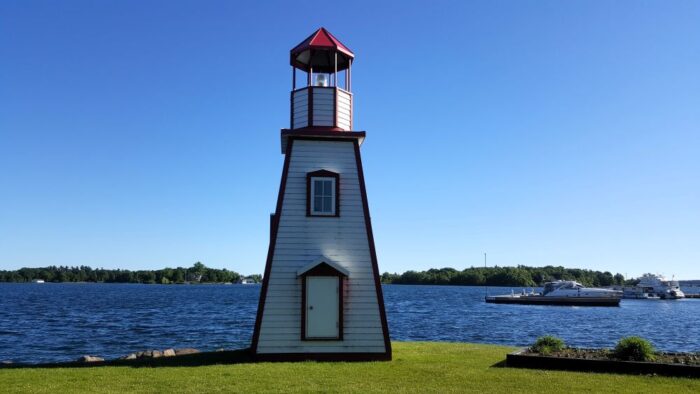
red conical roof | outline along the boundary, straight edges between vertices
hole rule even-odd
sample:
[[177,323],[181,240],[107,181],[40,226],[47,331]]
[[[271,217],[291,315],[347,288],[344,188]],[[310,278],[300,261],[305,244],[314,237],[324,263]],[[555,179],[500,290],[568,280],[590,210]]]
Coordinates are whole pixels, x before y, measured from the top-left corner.
[[353,52],[344,45],[329,32],[325,28],[321,27],[301,43],[291,50],[291,54],[297,54],[309,49],[321,49],[336,50],[352,58],[354,57]]
[[291,65],[306,71],[312,67],[314,71],[323,72],[331,72],[335,69],[333,63],[334,55],[338,53],[338,70],[346,69],[349,66],[350,60],[354,58],[353,52],[343,44],[329,32],[325,28],[321,27],[290,51]]

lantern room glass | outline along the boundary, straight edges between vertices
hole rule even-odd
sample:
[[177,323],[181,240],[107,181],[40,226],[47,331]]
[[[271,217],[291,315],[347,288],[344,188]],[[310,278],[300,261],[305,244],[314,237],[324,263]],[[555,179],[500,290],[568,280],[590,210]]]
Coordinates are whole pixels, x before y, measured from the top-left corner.
[[[351,88],[351,74],[352,60],[351,60],[348,67],[343,70],[331,72],[324,73],[314,72],[312,67],[307,73],[302,70],[302,73],[306,74],[306,85],[300,88],[312,86],[323,87],[337,87],[349,92]],[[292,89],[293,91],[297,90],[297,67],[292,66]],[[340,80],[343,81],[342,87],[338,82],[339,74],[340,76]],[[319,84],[320,80],[324,80],[324,84]]]

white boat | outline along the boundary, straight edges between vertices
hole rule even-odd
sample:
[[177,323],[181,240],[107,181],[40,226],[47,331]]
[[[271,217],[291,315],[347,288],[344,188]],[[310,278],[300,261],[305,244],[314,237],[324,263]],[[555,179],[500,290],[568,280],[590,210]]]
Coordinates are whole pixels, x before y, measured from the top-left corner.
[[590,298],[594,297],[615,298],[621,298],[622,295],[620,291],[602,288],[590,288],[583,286],[580,282],[572,281],[558,280],[560,281],[550,282],[546,283],[544,288],[543,295],[550,297],[575,297]]
[[639,294],[643,295],[640,297],[630,297],[633,298],[650,298],[673,299],[678,299],[685,298],[685,295],[680,288],[678,281],[673,279],[669,280],[660,275],[648,274],[644,274],[640,279],[639,283],[633,289],[626,292],[638,295]]
[[520,294],[503,295],[486,297],[486,302],[495,303],[535,304],[548,305],[568,305],[591,306],[618,306],[622,297],[622,292],[617,290],[598,288],[588,288],[575,281],[560,280],[546,283],[542,293],[536,293],[532,292],[528,293],[524,291]]
[[32,280],[32,283],[44,283],[46,282],[42,279],[36,279]]
[[657,294],[651,292],[647,292],[643,291],[643,288],[633,287],[621,287],[623,294],[623,298],[628,299],[661,299]]

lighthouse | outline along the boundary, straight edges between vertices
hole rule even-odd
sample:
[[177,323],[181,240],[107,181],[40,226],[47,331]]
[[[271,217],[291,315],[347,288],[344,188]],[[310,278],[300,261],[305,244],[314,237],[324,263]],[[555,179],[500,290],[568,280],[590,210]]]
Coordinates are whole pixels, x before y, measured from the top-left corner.
[[360,152],[367,133],[353,129],[352,69],[354,53],[324,28],[320,28],[290,51],[292,78],[289,129],[281,129],[281,148],[285,158],[275,212],[270,216],[270,240],[251,348],[256,359],[273,361],[310,360],[327,360],[350,361],[391,359],[391,348]]

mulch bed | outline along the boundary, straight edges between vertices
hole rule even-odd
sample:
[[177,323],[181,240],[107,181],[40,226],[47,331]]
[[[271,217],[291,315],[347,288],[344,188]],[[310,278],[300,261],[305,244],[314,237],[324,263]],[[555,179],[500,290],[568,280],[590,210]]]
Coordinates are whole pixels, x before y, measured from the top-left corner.
[[592,372],[615,373],[642,374],[695,377],[700,377],[700,353],[656,353],[654,362],[645,362],[618,360],[612,356],[612,351],[607,349],[589,349],[567,348],[559,352],[553,352],[547,355],[532,352],[527,348],[507,355],[506,366],[512,367]]
[[[529,351],[523,354],[538,356],[544,356],[564,358],[574,358],[598,360],[630,361],[628,360],[619,360],[615,358],[613,352],[608,349],[593,349],[571,348],[566,348],[559,352],[554,352],[544,355]],[[693,365],[700,366],[700,353],[666,353],[660,352],[655,354],[654,363]]]

